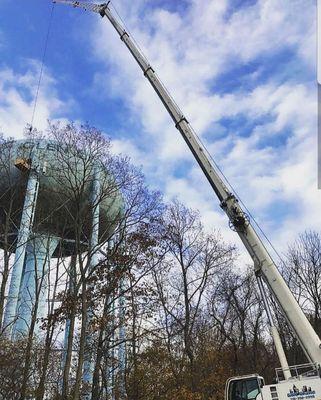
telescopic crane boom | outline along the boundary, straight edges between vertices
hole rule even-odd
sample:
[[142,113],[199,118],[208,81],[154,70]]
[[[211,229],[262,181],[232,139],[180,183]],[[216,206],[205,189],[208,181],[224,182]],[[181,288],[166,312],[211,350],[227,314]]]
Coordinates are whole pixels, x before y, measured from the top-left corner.
[[156,74],[153,68],[129,34],[111,12],[110,2],[100,5],[64,0],[57,0],[57,2],[66,3],[76,7],[95,12],[108,19],[142,70],[144,75],[152,86],[173,120],[176,128],[178,129],[204,173],[220,202],[220,206],[228,216],[230,226],[237,232],[253,261],[256,274],[262,277],[276,300],[310,362],[321,365],[321,341],[301,309],[277,268],[259,236],[251,223],[250,219],[244,211],[235,195],[227,188],[216,168],[207,155],[205,149],[198,139],[190,124],[186,118]]

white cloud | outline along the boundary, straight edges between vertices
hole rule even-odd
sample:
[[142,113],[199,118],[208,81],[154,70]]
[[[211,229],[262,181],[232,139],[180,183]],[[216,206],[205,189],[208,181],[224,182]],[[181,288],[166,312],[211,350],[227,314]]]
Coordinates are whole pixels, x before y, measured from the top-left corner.
[[[125,1],[119,1],[121,12],[130,29],[166,85],[198,133],[206,136],[207,147],[215,157],[242,197],[267,228],[270,238],[276,239],[279,250],[302,229],[321,226],[321,214],[316,211],[321,203],[316,181],[316,99],[311,85],[297,80],[285,70],[281,79],[279,73],[251,89],[238,88],[226,94],[215,94],[211,88],[218,76],[236,66],[243,66],[264,56],[269,56],[269,63],[278,52],[293,52],[292,61],[296,64],[300,63],[310,76],[315,67],[315,29],[314,2],[299,0],[280,2],[276,0],[260,0],[250,7],[243,7],[230,15],[231,4],[227,1],[205,0],[201,2],[193,0],[184,15],[159,8],[143,12],[148,2],[136,2],[130,5]],[[163,189],[167,198],[178,197],[188,205],[199,208],[206,224],[222,228],[227,238],[226,222],[208,185],[196,165],[186,162],[192,158],[187,148],[129,53],[106,20],[102,20],[92,32],[95,56],[108,65],[109,74],[105,78],[105,86],[109,96],[120,97],[129,109],[130,117],[139,120],[142,126],[139,143],[127,138],[117,143],[118,147],[126,149],[141,164],[153,185]],[[237,127],[234,132],[220,123],[221,118],[237,119],[241,115],[257,123],[255,127],[251,126],[245,134]],[[290,203],[294,211],[277,221],[267,213],[278,202]],[[262,66],[251,74],[254,81],[261,73]]]
[[[38,82],[40,69],[40,63],[35,60],[25,60],[25,64],[28,69],[23,73],[17,72],[7,66],[0,70],[0,130],[7,136],[18,138],[23,137],[23,131],[27,124],[31,122]],[[56,86],[56,81],[45,68],[44,70],[37,103],[33,126],[40,130],[44,130],[47,126],[47,119],[54,120],[59,117],[74,105],[73,100],[64,101],[60,99]]]

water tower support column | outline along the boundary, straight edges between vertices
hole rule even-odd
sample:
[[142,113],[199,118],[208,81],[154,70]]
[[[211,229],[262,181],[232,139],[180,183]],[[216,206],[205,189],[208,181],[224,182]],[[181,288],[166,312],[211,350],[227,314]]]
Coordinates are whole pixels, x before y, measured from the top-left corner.
[[[74,331],[75,319],[75,314],[66,319],[64,337],[62,357],[61,367],[62,373],[60,384],[60,393],[63,395],[65,392],[65,386],[69,378],[69,370],[65,372],[66,364],[71,365],[72,353],[72,348]],[[75,300],[75,293],[77,274],[76,275],[77,261],[77,255],[72,255],[69,266],[69,280],[68,284],[69,288],[69,294],[73,299],[73,303]]]
[[[89,252],[90,260],[89,273],[92,273],[98,262],[99,232],[99,221],[100,205],[101,191],[100,170],[98,166],[96,166],[94,172],[91,203],[92,207],[92,225]],[[91,399],[91,391],[93,376],[93,371],[94,367],[92,350],[93,346],[93,335],[89,327],[93,314],[91,309],[89,307],[87,317],[87,329],[85,357],[83,371],[83,382],[87,389],[84,399],[89,400]]]
[[17,238],[15,257],[13,265],[8,295],[6,305],[4,316],[3,325],[7,337],[11,337],[13,327],[16,317],[16,311],[18,300],[20,286],[22,279],[23,269],[27,245],[34,218],[35,208],[38,192],[39,183],[37,170],[31,169],[29,175],[25,196],[24,204],[21,217],[20,225]]
[[[16,314],[17,319],[14,325],[13,332],[13,338],[17,339],[19,335],[27,335],[31,325],[33,314],[35,313],[37,317],[43,317],[45,313],[45,309],[47,302],[47,283],[48,271],[51,257],[58,244],[58,238],[52,237],[45,235],[30,238],[26,251],[25,263]],[[37,333],[38,326],[34,326],[34,333]]]

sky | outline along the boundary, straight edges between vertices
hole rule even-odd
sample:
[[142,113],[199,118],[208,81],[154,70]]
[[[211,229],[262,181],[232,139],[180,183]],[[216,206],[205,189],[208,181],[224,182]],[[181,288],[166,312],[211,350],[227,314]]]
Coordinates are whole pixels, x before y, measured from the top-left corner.
[[[301,231],[313,229],[321,232],[321,195],[317,185],[317,96],[316,73],[316,2],[311,0],[114,0],[113,4],[158,74],[241,198],[281,255]],[[228,227],[227,221],[212,190],[153,90],[108,21],[96,14],[62,5],[55,5],[34,125],[37,129],[45,129],[47,119],[64,121],[89,122],[112,138],[114,151],[130,156],[133,163],[141,167],[151,188],[162,191],[167,202],[175,198],[198,210],[207,229],[220,229],[224,239],[241,245],[236,236]],[[24,127],[30,122],[52,4],[48,0],[0,1],[0,130],[7,136],[22,137]]]

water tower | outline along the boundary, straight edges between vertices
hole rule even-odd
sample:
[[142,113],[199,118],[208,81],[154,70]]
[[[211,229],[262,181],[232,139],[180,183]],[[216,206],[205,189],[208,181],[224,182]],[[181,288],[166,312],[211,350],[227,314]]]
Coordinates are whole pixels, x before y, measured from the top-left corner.
[[33,140],[11,141],[1,146],[0,165],[1,172],[0,177],[0,223],[1,229],[0,246],[15,253],[3,323],[7,336],[13,338],[28,332],[33,314],[36,307],[38,317],[43,316],[47,297],[47,276],[51,257],[66,257],[88,251],[92,257],[92,264],[97,259],[94,254],[100,245],[110,238],[120,218],[122,201],[112,176],[108,170],[108,165],[104,165],[90,154],[68,145],[61,145],[57,141]]

